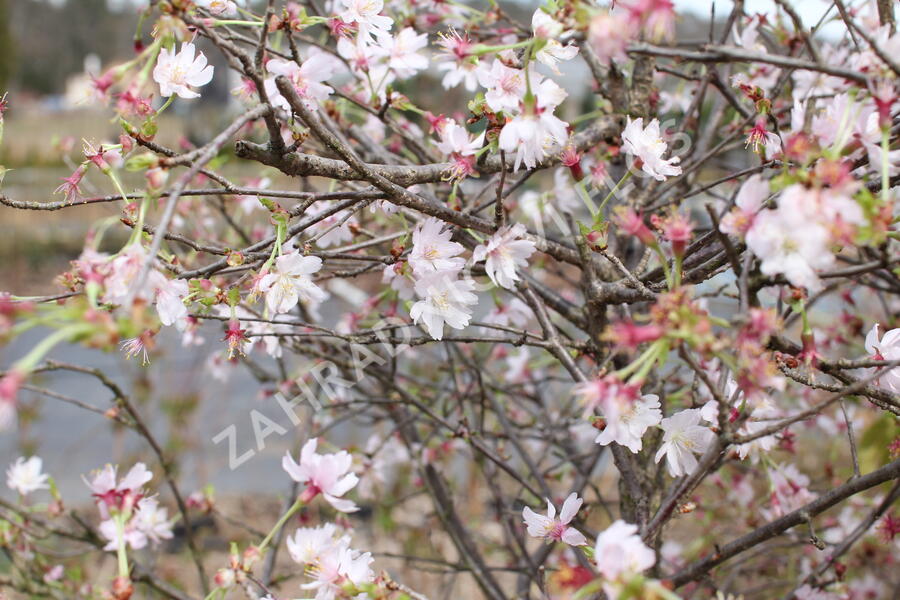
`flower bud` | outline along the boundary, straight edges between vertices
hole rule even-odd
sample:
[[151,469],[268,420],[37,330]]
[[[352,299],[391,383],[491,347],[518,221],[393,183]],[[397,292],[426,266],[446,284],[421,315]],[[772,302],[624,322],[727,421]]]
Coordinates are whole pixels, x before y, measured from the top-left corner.
[[214,584],[220,588],[229,588],[235,583],[235,577],[233,569],[220,568],[216,573],[214,577]]
[[152,190],[161,190],[168,178],[168,171],[159,167],[158,167],[147,170],[145,176],[148,187]]
[[128,600],[132,595],[134,590],[130,579],[126,576],[118,576],[113,580],[112,587],[112,593],[114,600]]

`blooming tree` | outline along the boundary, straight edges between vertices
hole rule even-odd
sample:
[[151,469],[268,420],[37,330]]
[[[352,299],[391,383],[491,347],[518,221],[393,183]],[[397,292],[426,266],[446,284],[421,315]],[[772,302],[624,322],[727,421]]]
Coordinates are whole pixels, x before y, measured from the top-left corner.
[[[11,437],[36,396],[77,405],[142,440],[145,461],[96,467],[79,495],[62,493],[38,456],[9,457],[8,500],[0,500],[1,585],[33,597],[218,599],[231,598],[400,599],[457,596],[490,598],[888,598],[897,593],[900,544],[900,278],[898,88],[900,45],[892,2],[836,0],[812,28],[787,0],[765,15],[738,1],[700,40],[677,40],[671,0],[551,0],[529,8],[530,20],[495,2],[147,0],[141,8],[134,57],[95,77],[91,102],[117,117],[119,139],[91,141],[50,202],[0,196],[8,207],[37,212],[100,205],[116,218],[99,223],[51,296],[0,295],[0,334],[5,342],[33,330],[44,336],[4,369],[0,384],[0,427]],[[248,503],[291,489],[281,513],[243,524],[224,552],[198,524],[243,522],[218,503],[210,487],[184,489],[185,457],[150,425],[159,406],[140,402],[107,371],[53,359],[57,344],[97,348],[148,364],[178,338],[205,355],[209,379],[247,368],[284,421],[253,421],[259,449],[270,435],[290,436],[297,449],[283,457],[283,476],[268,489],[246,486]],[[188,109],[215,79],[235,85],[227,123],[199,146],[167,147],[161,114],[174,104]],[[58,372],[99,381],[111,399],[74,397],[52,385]],[[369,438],[340,449],[331,429],[345,421]],[[238,477],[253,452],[238,455],[232,433],[227,452]],[[104,187],[104,196],[84,193],[86,177]],[[3,96],[1,116],[17,98]]]

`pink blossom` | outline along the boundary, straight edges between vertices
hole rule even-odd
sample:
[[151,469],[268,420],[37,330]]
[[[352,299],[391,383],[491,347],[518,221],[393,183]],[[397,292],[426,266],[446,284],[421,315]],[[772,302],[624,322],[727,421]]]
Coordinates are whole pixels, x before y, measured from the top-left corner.
[[527,168],[534,168],[547,154],[547,149],[563,145],[568,137],[567,127],[566,123],[554,116],[551,110],[544,110],[538,114],[525,112],[504,125],[499,137],[499,147],[507,152],[515,152],[514,170],[518,170],[519,166],[524,163]]
[[637,31],[631,20],[627,19],[619,12],[598,14],[591,19],[588,30],[588,40],[594,52],[602,63],[606,65],[615,62],[625,62],[627,58],[626,49],[629,43],[636,35]]
[[462,83],[468,92],[473,92],[477,89],[479,65],[478,59],[471,52],[475,45],[465,33],[461,35],[454,30],[447,34],[440,34],[441,38],[437,43],[443,48],[443,52],[436,57],[438,71],[446,71],[442,79],[442,84],[445,89],[453,88]]
[[327,553],[342,545],[349,544],[349,536],[338,536],[337,527],[331,523],[327,523],[321,526],[313,528],[302,527],[297,529],[292,536],[287,536],[286,543],[291,558],[296,562],[302,565],[319,563]]
[[639,400],[640,384],[627,384],[615,375],[611,374],[576,384],[572,390],[580,404],[584,405],[584,416],[590,415],[598,408],[602,409],[606,404],[613,403],[633,402]]
[[383,56],[387,60],[387,64],[400,78],[409,78],[417,72],[428,68],[429,58],[420,52],[428,46],[427,34],[417,34],[413,28],[407,26],[394,36],[388,33],[377,33],[377,42],[374,48],[377,55]]
[[474,249],[472,257],[473,262],[479,262],[485,259],[485,271],[495,284],[507,289],[513,289],[515,282],[520,279],[515,270],[527,266],[527,259],[535,250],[535,245],[533,241],[519,238],[524,237],[527,233],[524,225],[520,224],[501,228],[488,240]]
[[746,142],[745,147],[752,147],[754,152],[759,153],[760,145],[763,146],[766,158],[769,159],[778,154],[781,150],[781,141],[777,134],[767,130],[766,125],[766,119],[763,115],[756,119],[754,126],[748,132],[748,136]]
[[831,248],[831,234],[822,221],[823,213],[814,196],[810,195],[802,186],[796,184],[789,187],[782,192],[777,209],[760,211],[756,216],[746,235],[747,244],[753,253],[761,259],[761,271],[767,275],[783,274],[792,285],[804,287],[814,291],[822,287],[817,272],[832,266],[835,261]]
[[80,183],[86,172],[86,167],[82,164],[68,177],[63,179],[64,183],[57,187],[54,193],[59,194],[65,194],[65,202],[73,203],[81,197]]
[[17,398],[19,389],[26,379],[27,374],[13,366],[0,381],[0,431],[5,431],[11,428],[16,420],[17,410]]
[[183,300],[187,295],[189,290],[187,281],[180,279],[169,279],[157,288],[156,306],[159,317],[163,325],[168,326],[187,317],[188,311]]
[[381,15],[384,5],[383,0],[339,0],[346,9],[339,13],[340,20],[347,23],[354,23],[358,26],[360,37],[372,37],[380,32],[385,33],[391,29],[393,21],[390,17]]
[[320,270],[322,265],[321,258],[313,256],[303,256],[298,251],[278,257],[275,261],[275,271],[264,275],[259,282],[259,289],[266,293],[266,306],[273,313],[285,313],[289,311],[301,301],[316,304],[325,300],[329,295],[313,282],[310,276]]
[[719,229],[726,234],[743,236],[752,225],[756,215],[762,208],[769,194],[769,183],[757,174],[748,178],[740,188],[735,201],[735,208],[722,218]]
[[530,307],[519,298],[515,297],[509,301],[504,303],[498,303],[483,320],[484,323],[493,324],[508,327],[514,327],[525,328],[533,317],[533,313]]
[[526,82],[524,70],[511,68],[496,60],[488,67],[482,66],[477,73],[478,82],[488,90],[485,95],[485,101],[490,109],[495,112],[509,112],[518,110],[520,103],[526,92]]
[[413,299],[415,293],[413,280],[408,276],[410,269],[407,262],[401,261],[396,263],[385,265],[382,278],[382,283],[390,283],[390,287],[397,293],[400,299],[405,300]]
[[[879,325],[876,323],[867,334],[865,341],[865,350],[877,360],[893,361],[900,360],[900,328],[887,331],[879,338]],[[877,368],[885,373],[878,379],[879,384],[895,393],[900,393],[900,366],[891,368]]]
[[603,446],[614,442],[629,448],[634,454],[642,450],[642,437],[649,428],[659,424],[662,417],[658,396],[651,394],[642,395],[639,400],[632,400],[622,395],[606,395],[600,407],[607,424],[603,431],[596,437],[595,442]]
[[682,171],[677,164],[680,160],[679,156],[666,159],[661,158],[668,145],[661,139],[660,126],[658,119],[653,119],[644,129],[642,117],[632,121],[628,116],[626,127],[622,134],[623,144],[623,150],[641,161],[642,170],[659,181],[664,181],[666,177],[680,175]]
[[815,495],[810,492],[807,488],[810,482],[809,477],[799,471],[794,464],[783,465],[779,464],[768,470],[771,484],[771,503],[772,509],[767,517],[777,518],[802,507],[815,499]]
[[331,548],[321,556],[311,573],[315,580],[300,586],[303,588],[316,590],[316,600],[333,600],[337,594],[341,593],[343,585],[349,585],[352,589],[370,582],[374,579],[374,574],[369,565],[374,561],[370,552],[362,553],[350,548],[346,543]]
[[675,32],[675,14],[672,0],[635,0],[624,5],[629,12],[630,16],[633,21],[641,24],[645,33],[653,40],[664,39],[671,39]]
[[132,243],[122,250],[109,263],[109,271],[104,281],[105,292],[102,297],[103,302],[114,304],[121,304],[132,294],[132,298],[151,301],[160,285],[166,282],[165,276],[156,269],[151,269],[145,278],[140,288],[134,290],[136,282],[145,263],[148,259],[148,252],[138,243]]
[[135,464],[119,482],[117,475],[117,466],[107,464],[103,469],[95,471],[90,480],[83,478],[96,500],[105,519],[107,515],[107,509],[111,508],[126,512],[130,511],[143,496],[143,486],[152,479],[153,475],[142,462]]
[[457,255],[465,249],[461,244],[450,241],[452,234],[452,230],[444,230],[444,223],[437,218],[429,217],[417,226],[412,235],[413,247],[409,257],[409,263],[416,276],[433,271],[455,271],[460,269],[465,265],[465,260]]
[[344,450],[330,454],[318,454],[316,451],[318,439],[314,437],[305,443],[301,451],[299,464],[286,452],[281,465],[294,481],[308,484],[302,495],[306,503],[320,493],[339,512],[354,512],[359,509],[352,501],[341,498],[357,484],[359,478],[350,471],[352,464],[352,456]]
[[302,65],[298,66],[296,62],[280,59],[270,59],[266,65],[266,70],[273,76],[265,80],[264,85],[265,91],[273,106],[286,110],[290,110],[290,106],[286,99],[282,96],[275,83],[276,76],[285,76],[291,81],[296,92],[310,110],[314,109],[317,102],[326,100],[334,90],[329,86],[322,83],[334,75],[336,68],[336,59],[321,51],[311,52]]
[[523,510],[522,514],[529,536],[551,540],[560,541],[573,546],[587,545],[587,541],[583,534],[568,525],[572,520],[583,503],[583,499],[579,498],[573,491],[566,499],[563,504],[558,519],[556,515],[556,509],[551,501],[547,498],[547,516],[539,515],[526,506]]

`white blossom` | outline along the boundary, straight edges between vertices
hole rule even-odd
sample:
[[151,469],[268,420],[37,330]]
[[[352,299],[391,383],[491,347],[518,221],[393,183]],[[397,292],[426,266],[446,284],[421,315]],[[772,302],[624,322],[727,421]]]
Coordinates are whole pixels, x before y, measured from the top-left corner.
[[193,43],[184,43],[179,52],[175,53],[166,48],[161,48],[156,65],[153,71],[153,77],[160,87],[160,96],[169,97],[173,94],[186,99],[196,98],[201,95],[190,88],[203,87],[213,79],[214,67],[208,64],[205,55],[201,52],[195,57],[196,50]]
[[657,463],[665,455],[669,474],[675,477],[692,473],[698,464],[695,454],[702,454],[714,438],[713,432],[707,427],[699,425],[701,418],[701,409],[686,409],[662,420],[660,425],[664,432],[663,441],[655,457]]
[[470,279],[457,279],[457,271],[436,271],[420,276],[415,285],[415,291],[421,299],[412,306],[410,313],[415,323],[423,322],[430,336],[436,340],[442,340],[444,324],[456,329],[462,329],[467,326],[471,318],[471,305],[477,304],[477,296],[472,293],[474,282]]
[[641,160],[641,167],[644,172],[660,181],[664,181],[666,177],[680,175],[682,171],[681,167],[676,164],[680,162],[679,156],[666,159],[661,158],[667,149],[667,145],[661,137],[659,120],[653,119],[644,129],[643,124],[643,118],[632,120],[628,117],[626,126],[622,134],[623,150],[629,154]]
[[49,489],[48,481],[48,475],[42,473],[42,458],[35,456],[26,459],[20,456],[15,462],[11,464],[7,471],[7,486],[13,490],[24,496],[41,489]]

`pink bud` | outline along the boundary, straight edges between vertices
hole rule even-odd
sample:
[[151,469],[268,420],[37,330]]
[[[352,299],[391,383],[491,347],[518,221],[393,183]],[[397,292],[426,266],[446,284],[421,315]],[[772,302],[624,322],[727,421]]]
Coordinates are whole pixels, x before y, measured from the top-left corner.
[[222,588],[227,588],[232,586],[235,581],[234,571],[231,569],[224,569],[224,568],[217,571],[214,577],[214,582],[217,587]]
[[652,246],[657,243],[655,236],[645,223],[640,215],[630,208],[619,208],[615,220],[622,234],[636,237],[645,245]]
[[15,405],[19,389],[26,379],[27,374],[20,370],[13,368],[0,380],[0,402],[10,403]]
[[168,178],[168,171],[158,167],[146,171],[145,176],[148,186],[153,190],[159,190],[164,186]]
[[120,143],[122,147],[122,153],[126,154],[130,152],[134,147],[134,142],[132,137],[125,134],[121,134],[119,138]]

